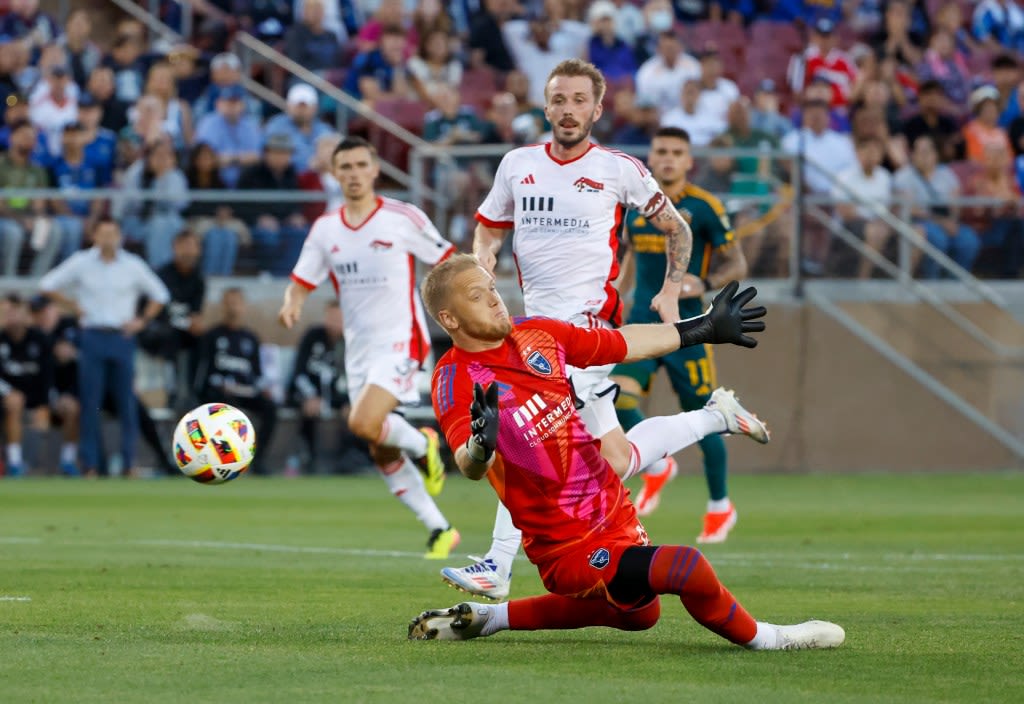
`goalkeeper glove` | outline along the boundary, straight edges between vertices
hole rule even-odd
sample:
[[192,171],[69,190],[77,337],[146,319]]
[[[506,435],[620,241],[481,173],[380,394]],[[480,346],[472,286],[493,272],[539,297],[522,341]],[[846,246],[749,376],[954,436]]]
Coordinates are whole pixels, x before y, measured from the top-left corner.
[[491,462],[496,448],[499,420],[498,386],[492,382],[485,391],[479,383],[474,383],[474,400],[470,406],[471,418],[471,435],[466,444],[467,452],[472,459],[479,463]]
[[745,334],[749,332],[761,332],[765,330],[765,322],[755,319],[762,318],[767,312],[763,306],[744,308],[757,294],[756,288],[748,287],[737,295],[739,284],[734,281],[726,285],[713,300],[708,310],[700,316],[678,321],[674,324],[679,333],[681,347],[703,344],[730,343],[750,348],[756,347],[757,340]]

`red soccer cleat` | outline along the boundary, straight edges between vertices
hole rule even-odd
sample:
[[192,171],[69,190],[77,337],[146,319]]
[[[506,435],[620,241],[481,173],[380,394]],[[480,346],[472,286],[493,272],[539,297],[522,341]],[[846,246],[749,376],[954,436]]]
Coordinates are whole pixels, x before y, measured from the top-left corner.
[[635,504],[638,516],[648,516],[656,510],[660,502],[660,492],[678,473],[678,465],[670,455],[666,458],[667,466],[663,472],[655,475],[649,474],[643,474],[644,485],[636,500]]
[[725,541],[730,531],[736,524],[738,517],[735,507],[731,503],[728,511],[718,512],[707,512],[704,517],[704,523],[702,532],[697,538],[697,543],[721,543]]

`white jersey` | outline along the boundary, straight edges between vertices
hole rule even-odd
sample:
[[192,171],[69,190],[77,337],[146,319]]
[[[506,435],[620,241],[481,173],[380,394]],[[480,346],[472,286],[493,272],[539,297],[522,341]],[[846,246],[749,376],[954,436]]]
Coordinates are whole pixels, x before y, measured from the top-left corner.
[[310,230],[291,276],[295,283],[312,290],[329,277],[334,285],[344,317],[344,334],[346,342],[346,370],[366,370],[382,355],[403,355],[421,364],[429,353],[429,336],[424,312],[416,286],[414,258],[433,266],[454,252],[456,247],[442,237],[423,212],[414,206],[388,198],[379,197],[374,211],[358,227],[347,223],[345,207],[317,219]]
[[622,303],[612,283],[618,275],[617,245],[625,208],[635,208],[651,216],[667,202],[653,176],[641,161],[623,153],[593,145],[580,157],[565,163],[552,157],[549,143],[516,148],[505,155],[497,171],[492,189],[478,210],[476,219],[487,226],[513,229],[513,249],[523,290],[526,313],[566,320],[579,315],[593,315],[618,325],[621,321]]

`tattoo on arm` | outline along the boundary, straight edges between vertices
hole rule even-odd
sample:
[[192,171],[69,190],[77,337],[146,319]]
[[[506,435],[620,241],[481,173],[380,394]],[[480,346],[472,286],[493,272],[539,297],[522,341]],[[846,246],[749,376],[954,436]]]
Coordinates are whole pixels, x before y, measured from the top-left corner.
[[648,221],[666,236],[666,256],[667,260],[666,281],[681,282],[689,264],[692,253],[692,232],[689,226],[676,209],[669,204],[664,207]]

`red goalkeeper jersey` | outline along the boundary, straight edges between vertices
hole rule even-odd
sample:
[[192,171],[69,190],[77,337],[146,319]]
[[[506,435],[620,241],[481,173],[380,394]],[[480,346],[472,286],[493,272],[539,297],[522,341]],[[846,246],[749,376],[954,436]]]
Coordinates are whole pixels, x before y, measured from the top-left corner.
[[499,390],[500,418],[496,460],[487,476],[523,535],[524,550],[535,564],[601,534],[637,521],[635,511],[619,478],[600,453],[600,443],[588,433],[576,410],[565,366],[584,367],[618,363],[626,356],[626,341],[618,331],[599,328],[579,328],[568,323],[544,318],[515,319],[512,332],[498,348],[473,354],[454,347],[439,360],[432,378],[432,396],[435,413],[452,449],[463,446],[471,435],[470,416],[474,382],[485,387],[496,380]]

